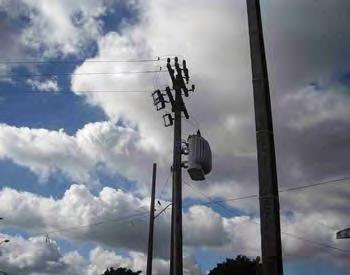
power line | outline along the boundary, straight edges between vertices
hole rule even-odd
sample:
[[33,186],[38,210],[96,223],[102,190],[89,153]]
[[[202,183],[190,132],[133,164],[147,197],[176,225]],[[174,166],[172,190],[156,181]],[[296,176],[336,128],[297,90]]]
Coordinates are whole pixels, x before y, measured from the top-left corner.
[[102,75],[109,75],[130,74],[144,74],[159,73],[164,72],[166,71],[158,70],[146,70],[144,71],[130,71],[110,72],[90,72],[74,73],[64,72],[50,73],[30,74],[6,74],[0,75],[0,78],[19,77],[42,77],[61,76],[72,76],[95,75],[93,76]]
[[114,222],[119,222],[127,220],[131,218],[137,218],[135,219],[148,215],[149,213],[149,211],[143,211],[145,212],[140,212],[125,216],[116,218],[117,219],[111,219],[103,220],[98,222],[80,225],[76,226],[68,227],[60,229],[49,231],[44,232],[40,232],[34,235],[35,236],[39,236],[48,234],[52,234],[64,232],[73,231],[82,228],[82,227],[97,226],[107,223]]
[[22,94],[39,95],[77,95],[77,93],[85,94],[96,93],[109,93],[122,94],[126,94],[130,93],[131,94],[135,94],[150,93],[151,89],[147,90],[83,90],[79,91],[63,90],[56,91],[42,90],[26,90],[19,92],[13,92],[11,91],[7,93],[19,94],[24,95]]
[[[336,250],[348,254],[346,255],[350,255],[350,250],[348,250],[336,247],[331,245],[316,241],[307,239],[288,232],[282,231],[281,232],[282,234],[287,236],[301,240],[316,245],[326,248],[328,248]],[[350,179],[348,178],[341,178],[343,179],[339,179],[331,181],[327,181],[298,187],[285,189],[280,191],[280,192],[284,192],[297,190],[314,187],[317,186],[327,184],[334,182],[338,182]],[[220,203],[224,201],[214,201],[208,196],[203,192],[197,190],[201,195],[205,197],[209,200],[208,204],[216,204],[228,211],[232,212],[232,210],[225,206]],[[233,200],[238,200],[256,197],[259,197],[256,195],[254,196],[248,196],[236,198],[231,199]],[[188,183],[184,182],[186,184],[192,188],[194,189],[194,187]],[[260,225],[260,223],[252,221],[250,221],[259,225]]]
[[[350,177],[346,177],[342,178],[315,183],[301,186],[288,188],[280,190],[279,189],[279,193],[282,193],[291,191],[295,191],[304,189],[313,188],[319,186],[326,185],[332,183],[339,183],[345,181],[350,180]],[[213,203],[221,203],[230,201],[234,201],[247,199],[254,198],[259,198],[259,195],[255,194],[250,194],[252,195],[248,195],[239,197],[230,198],[226,198],[219,200],[212,200]]]
[[[57,233],[66,232],[77,230],[84,227],[94,226],[98,226],[103,224],[110,223],[121,222],[127,220],[133,221],[134,220],[145,217],[149,214],[149,213],[148,209],[147,211],[139,212],[125,216],[116,218],[114,219],[107,219],[92,223],[85,224],[69,227],[64,228],[50,231],[40,232],[33,235],[34,236],[40,236],[49,234],[53,234]],[[171,204],[169,204],[161,210],[157,215],[158,216],[164,212]],[[139,207],[142,208],[143,206]]]
[[158,214],[154,216],[154,220],[155,219],[159,216],[164,212],[165,212],[168,207],[172,206],[172,203],[169,203],[168,205],[161,210]]
[[[295,234],[289,233],[290,232],[281,231],[282,234],[290,237],[294,238],[323,247],[339,251],[348,255],[350,255],[350,250],[348,250],[336,247],[325,243],[319,242],[301,237]],[[201,195],[208,199],[210,204],[215,203],[220,206],[226,210],[231,212],[232,214],[233,212],[233,211],[227,207],[226,207],[219,202],[217,201],[212,201],[210,197],[205,194],[205,193],[198,190],[197,190]],[[250,222],[260,225],[260,223],[255,221],[247,220]],[[186,182],[183,182],[187,185],[194,189],[195,189],[193,186]],[[316,186],[314,185],[309,185],[312,186]],[[326,182],[323,183],[326,184]],[[236,198],[239,199],[241,198]]]
[[301,186],[288,188],[280,190],[279,192],[281,193],[290,191],[294,191],[303,189],[312,188],[318,186],[324,185],[332,183],[342,182],[343,181],[350,180],[350,177],[346,177],[342,178],[336,179],[324,181],[322,182],[305,185]]
[[344,249],[337,247],[324,243],[308,239],[299,236],[288,232],[282,231],[281,232],[281,233],[287,236],[304,241],[310,243],[311,243],[318,246],[335,250],[339,251],[348,255],[350,255],[350,250]]
[[[328,184],[332,183],[336,183],[348,180],[350,180],[350,177],[346,177],[338,179],[332,180],[307,185],[299,186],[300,187],[287,188],[279,191],[280,193],[284,192],[300,190]],[[259,196],[255,194],[251,194],[253,195],[248,195],[239,197],[227,198],[216,200],[210,198],[210,202],[208,203],[201,203],[201,205],[212,204],[222,203],[231,201],[235,201],[248,199],[255,198],[259,198]],[[193,186],[186,182],[183,182],[192,188],[194,188]],[[197,189],[196,190],[201,194],[206,196],[205,194]],[[207,199],[209,198],[208,196]]]
[[162,194],[168,183],[171,175],[172,174],[170,170],[167,177],[167,178],[165,182],[163,180],[163,183],[160,190],[159,195],[160,200],[162,195]]
[[157,62],[167,59],[158,57],[155,59],[140,59],[120,60],[86,60],[82,59],[70,60],[0,60],[0,64],[65,64],[86,63],[134,63],[153,62]]
[[[288,237],[289,237],[302,241],[315,245],[321,247],[335,250],[336,251],[343,253],[350,256],[350,250],[344,249],[325,243],[312,240],[305,238],[289,232],[283,231],[280,233]],[[248,220],[249,222],[254,223],[258,225],[260,225],[260,223],[255,221],[249,220]],[[332,254],[328,251],[325,252]]]
[[[206,203],[201,203],[201,205],[205,205],[216,204],[225,210],[230,212],[231,214],[232,212],[232,210],[225,206],[220,203],[223,201],[214,200],[207,195],[203,192],[199,190],[187,182],[185,181],[182,182],[184,183],[188,186],[194,190],[198,190],[196,191],[208,200],[208,202]],[[245,197],[234,198],[231,200],[239,200],[249,198],[251,198],[247,196]]]

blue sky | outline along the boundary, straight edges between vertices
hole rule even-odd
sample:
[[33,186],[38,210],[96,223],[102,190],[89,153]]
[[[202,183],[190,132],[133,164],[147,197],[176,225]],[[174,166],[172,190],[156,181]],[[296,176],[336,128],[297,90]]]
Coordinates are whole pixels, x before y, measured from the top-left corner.
[[[222,200],[258,193],[252,88],[251,84],[245,1],[229,2],[194,1],[177,5],[171,1],[128,1],[124,2],[88,0],[70,4],[63,1],[53,1],[51,6],[44,1],[6,1],[0,3],[2,40],[0,64],[0,75],[11,75],[0,80],[0,215],[5,218],[1,228],[2,238],[11,238],[10,243],[4,245],[0,261],[1,267],[15,274],[99,274],[109,266],[117,265],[144,270],[147,240],[147,213],[150,191],[151,162],[158,162],[158,198],[162,204],[156,211],[167,205],[170,195],[169,169],[172,149],[172,128],[163,128],[161,117],[153,108],[150,96],[152,89],[170,84],[166,74],[152,75],[100,75],[78,76],[82,72],[110,72],[155,70],[165,65],[162,58],[159,62],[122,63],[104,61],[152,59],[176,55],[186,58],[192,80],[198,88],[186,102],[191,118],[183,127],[186,134],[200,129],[211,144],[213,152],[213,171],[204,182],[191,182],[185,170],[184,178],[193,188],[184,185],[184,242],[185,268],[189,275],[204,274],[218,263],[242,253],[255,258],[260,250],[258,199],[227,200],[223,206],[208,203],[208,198]],[[279,182],[281,189],[348,176],[350,147],[347,138],[350,130],[349,111],[349,81],[348,61],[340,57],[349,54],[350,35],[325,37],[324,33],[341,31],[348,19],[342,13],[350,8],[349,4],[340,0],[331,6],[323,0],[317,8],[311,3],[262,1],[273,110]],[[286,235],[281,237],[285,254],[284,266],[285,274],[348,274],[348,253],[330,249],[330,254],[312,241],[350,251],[349,243],[333,239],[335,231],[347,225],[349,187],[346,180],[333,187],[326,186],[308,190],[281,194],[281,221],[283,230],[308,240],[304,242]],[[166,274],[168,269],[170,210],[156,220],[155,274]],[[120,91],[150,90],[149,94],[95,93],[81,94],[85,91],[109,90]],[[327,25],[322,17],[325,8],[332,14]],[[15,61],[49,61],[45,63],[1,63]],[[36,77],[30,74],[68,74]],[[49,232],[50,241],[45,241],[45,232]]]

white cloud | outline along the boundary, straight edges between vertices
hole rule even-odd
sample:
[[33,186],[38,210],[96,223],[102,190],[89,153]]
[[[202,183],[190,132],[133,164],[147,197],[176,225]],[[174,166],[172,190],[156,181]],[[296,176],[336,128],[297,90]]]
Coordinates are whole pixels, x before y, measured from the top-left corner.
[[69,274],[65,273],[69,268],[67,262],[66,264],[63,257],[62,257],[56,242],[51,240],[47,242],[41,237],[36,237],[25,239],[19,236],[12,236],[1,234],[1,239],[7,238],[11,241],[1,246],[1,250],[0,261],[1,269],[12,274],[24,275],[29,274]]
[[[76,3],[67,11],[56,2],[58,13],[51,18],[46,5],[40,6],[39,12],[42,16],[33,20],[32,30],[25,30],[25,40],[33,49],[45,42],[34,40],[33,31],[38,27],[40,36],[50,29],[54,34],[45,44],[47,56],[74,53],[89,39],[98,39],[98,52],[94,60],[131,59],[160,55],[180,54],[186,57],[197,91],[186,104],[202,126],[202,133],[210,140],[214,154],[214,168],[208,182],[201,185],[201,191],[219,197],[236,196],[257,193],[257,181],[252,99],[249,59],[249,49],[244,1],[207,1],[178,2],[172,1],[139,1],[140,21],[119,31],[99,36],[98,12],[92,15],[92,21],[82,21],[81,36],[61,41],[62,36],[68,38],[78,30],[67,16],[82,8]],[[280,179],[283,185],[344,174],[349,170],[347,139],[349,130],[347,100],[345,95],[336,94],[337,87],[324,91],[318,91],[309,83],[314,81],[327,84],[334,75],[332,70],[341,71],[345,67],[348,43],[337,26],[347,26],[345,16],[333,16],[338,13],[346,15],[347,9],[336,5],[307,3],[307,8],[301,3],[283,1],[274,9],[275,1],[270,1],[265,8],[266,35],[272,96]],[[60,170],[74,180],[85,182],[96,180],[93,169],[100,161],[112,171],[121,172],[131,178],[146,179],[143,167],[156,156],[168,160],[171,153],[171,130],[163,128],[159,112],[155,112],[149,95],[84,94],[90,104],[101,107],[112,121],[124,120],[129,130],[116,129],[112,122],[89,124],[72,137],[63,132],[11,127],[2,124],[0,155],[30,169],[46,180],[53,171]],[[208,247],[222,244],[223,236],[230,238],[236,252],[253,251],[258,241],[259,230],[245,217],[225,219],[207,209],[194,207],[186,216],[188,224],[192,224],[188,239],[196,246],[205,240]],[[342,223],[348,212],[346,197],[349,188],[334,189],[330,200],[324,200],[325,192],[295,195],[283,199],[282,209],[293,209],[297,213],[294,221],[284,220],[288,230],[308,237],[313,225],[320,221],[329,226]],[[117,75],[100,77],[72,76],[73,91],[86,90],[144,90],[154,83],[151,76]],[[149,64],[127,65],[85,63],[76,68],[76,72],[93,71],[115,72],[125,70],[141,70],[158,67]],[[292,238],[285,238],[287,249],[297,254],[306,249],[308,255],[319,255],[324,252]],[[315,238],[338,246],[331,236],[334,232],[324,226],[315,231]],[[252,203],[239,203],[238,208],[255,212],[257,208],[257,200]],[[84,231],[84,239],[105,242],[102,235],[90,235]],[[46,221],[43,214],[36,219],[48,228],[57,228],[56,224]],[[78,195],[86,204],[83,213],[98,212],[101,206],[92,207]],[[133,249],[140,240],[131,227],[129,234],[136,237],[129,244]],[[57,33],[51,29],[61,23],[64,31]],[[317,216],[313,205],[317,204],[324,217]],[[196,130],[193,126],[184,125],[184,132]],[[167,76],[160,76],[160,84],[168,83]],[[330,65],[335,59],[341,70]],[[88,198],[95,202],[97,198],[86,192]],[[216,221],[204,227],[203,220]],[[325,6],[328,11],[326,22],[323,17]],[[201,228],[202,235],[193,234],[197,228]],[[164,224],[163,235],[169,231],[164,220]],[[87,30],[90,23],[94,25],[90,34]],[[202,215],[200,220],[191,220],[197,215]],[[195,198],[199,194],[185,192]],[[81,238],[70,234],[68,238]],[[214,238],[219,232],[227,232]]]
[[206,207],[200,206],[192,206],[186,214],[183,229],[185,233],[185,242],[190,243],[196,246],[200,246],[204,244],[208,246],[212,245],[217,246],[220,244],[224,244],[229,241],[223,226],[222,217],[211,209]]
[[[151,1],[140,4],[140,23],[134,26],[130,26],[117,33],[109,33],[100,39],[98,53],[93,60],[136,59],[146,56],[161,56],[178,53],[186,57],[193,81],[197,86],[197,90],[188,102],[188,110],[198,118],[203,126],[203,133],[209,138],[216,153],[231,153],[250,154],[255,151],[255,142],[251,135],[253,129],[252,96],[249,89],[251,85],[249,79],[250,72],[248,51],[249,47],[245,21],[245,11],[243,3],[224,1],[217,2],[209,1],[197,1],[187,2],[180,5],[170,1]],[[161,149],[166,148],[168,153],[171,149],[169,142],[171,131],[164,129],[161,121],[160,113],[155,112],[150,95],[141,96],[89,94],[87,98],[87,102],[101,107],[111,119],[123,119],[138,126],[141,135]],[[72,79],[72,91],[100,89],[143,90],[153,85],[152,77],[141,75],[118,75],[101,78],[90,78],[74,75]],[[126,69],[143,70],[147,68],[157,68],[166,64],[99,64],[83,63],[75,72],[81,72],[92,70],[122,71]],[[169,84],[168,76],[162,73],[158,84]],[[236,124],[231,123],[234,119],[238,120],[251,121],[249,125],[242,128],[240,121]],[[185,132],[193,132],[195,129],[184,122]],[[230,139],[235,146],[227,146],[226,139]],[[168,32],[175,27],[182,31]],[[212,40],[218,43],[208,43],[208,39]],[[225,49],[229,49],[230,55],[227,55]],[[208,21],[208,16],[214,19]],[[241,134],[237,136],[238,129]]]
[[[100,247],[97,247],[90,252],[90,263],[87,268],[87,274],[89,275],[100,274],[108,268],[112,267],[116,268],[121,267],[128,268],[134,271],[141,271],[145,272],[146,268],[147,257],[144,253],[132,252],[128,253],[128,256],[121,256],[112,251],[106,250]],[[163,274],[167,274],[169,269],[169,262],[164,260],[155,258],[153,262],[153,270],[152,274],[162,275]]]
[[[254,128],[253,101],[246,10],[244,1],[188,1],[180,5],[173,1],[159,1],[139,2],[140,21],[115,33],[111,32],[99,39],[98,53],[93,60],[124,59],[136,59],[146,56],[185,55],[193,81],[197,86],[197,91],[186,104],[190,111],[200,123],[202,133],[211,143],[213,154],[213,172],[208,178],[210,184],[215,183],[218,189],[226,190],[232,187],[232,192],[240,189],[237,195],[248,193],[257,186],[256,150]],[[333,78],[331,62],[337,54],[337,47],[345,48],[348,42],[333,31],[336,44],[325,39],[322,33],[327,31],[328,27],[334,30],[338,25],[343,29],[345,17],[332,16],[332,26],[324,26],[322,16],[325,7],[329,8],[329,4],[323,1],[323,6],[310,3],[303,5],[301,1],[290,3],[286,1],[281,2],[274,8],[271,1],[263,5],[264,18],[266,26],[266,43],[270,45],[268,49],[274,122],[278,150],[287,147],[294,148],[296,160],[307,157],[298,148],[298,143],[286,127],[297,124],[320,130],[322,123],[331,121],[335,124],[346,122],[348,117],[346,95],[337,94],[338,87],[333,87],[330,83],[330,92],[313,91],[309,83]],[[171,131],[162,128],[160,114],[155,112],[149,96],[113,95],[92,94],[85,95],[89,103],[101,107],[111,119],[123,119],[132,125],[137,125],[141,135],[163,153],[170,154],[172,149],[169,143]],[[73,76],[72,81],[73,92],[83,89],[143,89],[153,84],[153,79],[142,76],[117,75],[112,77],[90,79],[82,76]],[[112,71],[130,69],[130,65],[84,63],[76,69],[77,73],[93,69]],[[296,48],[285,47],[285,41],[290,41],[293,36],[296,42],[303,45],[301,55],[295,58]],[[306,38],[304,28],[295,28],[303,22],[300,14],[305,15],[306,26],[312,35]],[[339,11],[335,4],[330,10],[333,15],[339,14],[344,15],[345,8]],[[153,64],[144,64],[137,66],[133,64],[132,69],[154,68]],[[193,132],[195,127],[187,125],[184,119],[184,133]],[[165,73],[160,79],[159,84],[170,83]],[[320,39],[323,46],[331,51],[317,51]],[[310,165],[303,169],[303,174],[307,179],[307,169],[311,169]],[[287,131],[290,136],[283,136],[283,141],[278,135]],[[278,14],[288,13],[287,21]],[[339,1],[342,7],[347,6],[346,1]],[[282,178],[292,178],[294,175],[286,174]],[[319,15],[316,19],[312,14],[314,10]],[[283,156],[282,163],[291,156]],[[345,58],[337,59],[340,63],[344,63]],[[300,19],[295,25],[294,16]],[[293,16],[289,14],[290,9],[294,11]],[[294,75],[300,76],[297,80]],[[280,56],[283,51],[284,57]]]
[[[58,171],[60,171],[74,181],[90,184],[98,180],[95,175],[96,170],[101,163],[111,173],[117,173],[125,176],[131,179],[137,180],[144,179],[144,174],[148,175],[150,171],[139,170],[158,158],[158,156],[153,148],[144,143],[137,131],[131,128],[125,128],[117,126],[111,122],[97,122],[88,124],[81,129],[73,136],[66,134],[63,130],[55,131],[51,131],[44,129],[32,129],[25,127],[20,128],[9,126],[5,124],[0,124],[0,158],[5,159],[9,159],[18,164],[27,167],[39,176],[42,181],[47,181],[50,175]],[[151,169],[147,165],[147,170]]]
[[[72,251],[62,254],[58,245],[55,241],[41,237],[34,237],[26,239],[22,237],[3,234],[0,234],[0,239],[9,239],[11,242],[2,245],[0,259],[1,270],[10,274],[27,275],[46,274],[87,275],[98,275],[103,273],[107,268],[114,267],[114,268],[123,267],[136,271],[140,270],[145,272],[146,268],[147,257],[145,254],[137,252],[129,252],[125,255],[118,255],[115,251],[107,250],[98,246],[91,250],[89,254],[89,258],[85,258],[76,251]],[[184,274],[191,275],[200,274],[200,269],[193,257],[189,256],[184,258]],[[167,274],[169,269],[169,261],[157,258],[154,258],[153,265],[153,274],[160,275]]]
[[[314,127],[328,121],[347,122],[349,119],[350,112],[348,107],[350,100],[347,95],[337,91],[337,87],[326,87],[318,89],[313,85],[309,85],[293,93],[287,95],[281,100],[279,108],[280,108],[286,111],[280,114],[283,115],[283,118],[278,118],[287,121],[287,126],[297,130],[302,131],[307,128]],[[300,112],[294,112],[297,108]],[[288,120],[285,119],[289,116]]]
[[[124,249],[135,252],[133,258],[146,252],[147,243],[148,217],[147,211],[149,199],[140,199],[122,191],[105,187],[98,196],[94,196],[84,185],[73,185],[64,195],[61,199],[46,198],[27,192],[19,192],[9,188],[3,189],[0,193],[0,215],[5,218],[2,225],[9,227],[15,227],[29,232],[34,235],[39,232],[44,235],[47,231],[52,238],[66,239],[73,242],[91,242],[119,249]],[[220,255],[237,254],[243,254],[251,256],[260,254],[260,235],[259,220],[243,215],[229,218],[223,217],[208,207],[196,205],[189,208],[183,216],[185,256],[189,256],[194,248],[202,248],[210,251],[214,251]],[[282,227],[284,231],[289,232],[297,236],[348,249],[346,244],[340,245],[334,238],[334,224],[342,225],[344,217],[334,215],[334,211],[325,211],[320,215],[311,211],[308,215],[297,211],[292,215],[282,216]],[[169,258],[170,213],[165,213],[156,220],[155,237],[155,257],[165,259]],[[283,235],[284,251],[296,258],[307,253],[309,257],[324,257],[328,251],[307,242],[302,242],[297,238]],[[91,263],[93,271],[104,267],[119,258],[109,251],[105,256],[100,256],[107,261],[98,260],[98,264]],[[66,261],[74,261],[83,262],[80,258],[73,254],[65,257]],[[145,210],[145,215],[128,219],[123,218],[136,213],[143,213]],[[136,265],[132,268],[143,269],[142,264]],[[90,259],[98,259],[96,255]],[[130,261],[125,262],[131,267]],[[159,262],[164,264],[163,259]]]
[[[145,251],[148,227],[148,211],[149,198],[140,199],[129,193],[107,187],[103,188],[99,195],[95,197],[84,185],[72,185],[65,193],[61,199],[46,198],[27,192],[19,192],[9,188],[3,189],[0,193],[0,214],[6,219],[4,225],[20,228],[28,231],[33,234],[51,232],[55,236],[70,240],[96,242],[115,247],[121,247],[137,251]],[[202,206],[189,208],[189,212],[184,214],[184,228],[186,228],[184,235],[185,244],[190,247],[199,245],[206,246],[221,246],[227,240],[221,217],[209,208]],[[158,217],[156,224],[157,238],[156,254],[165,257],[168,253],[170,225],[170,212]]]
[[42,1],[24,0],[19,3],[29,19],[28,25],[21,34],[21,41],[25,47],[38,51],[45,57],[53,57],[62,55],[77,54],[81,52],[86,47],[89,42],[93,41],[99,37],[102,31],[102,21],[98,18],[105,14],[107,8],[105,2],[92,0],[84,1],[74,1],[74,4],[70,1]]
[[56,92],[60,90],[56,79],[48,79],[44,81],[40,81],[33,79],[27,79],[27,84],[28,84],[34,89],[36,89],[40,91],[52,92]]

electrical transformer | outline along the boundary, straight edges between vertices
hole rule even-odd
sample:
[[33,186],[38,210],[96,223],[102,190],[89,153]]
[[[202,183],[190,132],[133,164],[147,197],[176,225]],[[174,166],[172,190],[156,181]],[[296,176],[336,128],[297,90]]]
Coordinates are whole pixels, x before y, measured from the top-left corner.
[[210,147],[208,141],[204,139],[201,135],[199,131],[196,135],[190,135],[188,138],[188,168],[188,172],[192,180],[196,181],[200,181],[205,179],[205,175],[209,174],[212,168],[212,155]]

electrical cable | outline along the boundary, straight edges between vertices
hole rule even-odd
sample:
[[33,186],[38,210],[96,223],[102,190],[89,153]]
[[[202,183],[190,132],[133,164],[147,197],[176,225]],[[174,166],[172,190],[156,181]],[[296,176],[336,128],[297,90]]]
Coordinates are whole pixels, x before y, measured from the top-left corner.
[[142,216],[147,216],[149,213],[149,211],[142,211],[144,212],[140,212],[129,215],[123,217],[119,217],[115,219],[102,220],[102,221],[86,224],[76,226],[68,227],[51,231],[41,232],[34,234],[34,236],[40,236],[49,234],[53,234],[63,232],[73,231],[79,229],[83,227],[96,226],[107,223],[114,222],[118,222],[127,220],[134,217],[139,218]]
[[[339,183],[345,181],[350,180],[350,177],[345,177],[343,178],[335,179],[322,182],[305,185],[301,186],[288,188],[280,190],[279,189],[279,193],[283,193],[285,192],[301,190],[329,184],[334,183]],[[246,199],[255,198],[259,198],[259,195],[253,194],[245,196],[232,198],[226,198],[219,200],[213,200],[213,203],[220,203],[230,201],[234,201]]]
[[160,190],[159,195],[160,200],[162,195],[162,194],[168,183],[172,173],[170,172],[172,171],[169,171],[166,181],[164,182],[163,183]]
[[164,212],[167,211],[165,210],[173,204],[171,203],[168,204],[168,205],[161,210],[158,214],[154,216],[154,220],[155,219],[159,216]]
[[[115,219],[110,219],[104,220],[97,222],[86,224],[59,229],[50,231],[40,232],[33,235],[34,236],[40,236],[49,234],[53,234],[63,232],[67,232],[76,230],[82,228],[82,227],[97,226],[107,223],[115,222],[119,222],[123,221],[131,219],[133,222],[133,220],[145,217],[149,215],[149,211],[142,211],[144,212],[140,212],[121,217],[119,217]],[[155,217],[156,218],[157,217],[165,211],[171,204],[169,204],[161,210]],[[142,208],[143,206],[139,207]],[[133,219],[130,218],[135,218]]]
[[288,188],[283,189],[278,192],[280,193],[292,191],[300,190],[314,187],[322,185],[326,185],[327,184],[340,182],[348,180],[350,180],[350,177],[345,177],[341,178],[330,180],[325,181],[317,183],[316,183],[300,186]]
[[[78,93],[82,94],[87,93],[85,94],[96,93],[114,93],[118,94],[118,93],[122,94],[126,94],[128,93],[133,94],[150,93],[151,89],[149,90],[86,90],[76,91],[66,90],[52,91],[44,90],[46,91],[40,90],[25,90],[20,92],[21,95],[25,94],[46,95],[78,95]],[[20,94],[18,92],[14,92],[10,91],[6,93]]]
[[299,236],[288,232],[282,231],[281,232],[281,233],[287,236],[303,241],[314,244],[321,247],[332,249],[338,251],[339,251],[346,254],[350,256],[350,250],[344,249],[337,247],[324,243],[308,239]]
[[102,75],[109,75],[130,74],[146,74],[166,72],[167,71],[155,70],[146,70],[144,71],[130,71],[110,72],[90,72],[72,73],[66,72],[48,73],[28,74],[4,74],[0,75],[0,78],[10,78],[21,77],[41,77],[62,76],[88,76],[95,75],[93,76]]
[[[345,255],[350,255],[350,250],[348,250],[333,246],[325,243],[319,242],[302,237],[299,236],[295,234],[290,233],[285,231],[281,231],[281,234],[297,239],[322,247],[331,249],[347,254]],[[210,203],[216,203],[225,209],[226,210],[230,211],[231,213],[234,212],[230,209],[220,204],[220,202],[218,203],[214,201],[211,201],[211,198],[202,192],[198,190],[197,190],[201,195],[208,199]],[[260,223],[255,221],[247,220],[250,222],[260,225]],[[188,183],[184,182],[186,185],[191,186],[194,190],[194,187]],[[325,184],[326,184],[331,182],[329,181],[325,182],[322,183]],[[308,186],[317,186],[314,184],[310,185]],[[336,182],[340,180],[341,179],[337,180],[332,182]],[[306,187],[304,186],[303,186],[299,188],[301,189],[302,187]],[[295,190],[294,188],[293,191]]]
[[[149,211],[142,212],[136,213],[115,219],[104,220],[99,222],[92,223],[71,227],[56,230],[35,234],[36,235],[42,235],[51,234],[69,231],[75,230],[84,227],[95,226],[111,222],[117,222],[129,219],[135,217],[140,218],[137,216],[145,216],[149,214]],[[203,192],[196,190],[204,197],[209,200],[208,203],[201,203],[201,205],[211,204],[215,204],[219,205],[226,210],[232,212],[232,210],[222,205],[221,203],[226,201],[239,200],[250,198],[254,196],[249,196],[233,198],[224,200],[213,200]],[[350,253],[350,250],[341,249],[341,248],[334,247],[330,245],[303,238],[288,232],[281,231],[281,233],[291,237],[299,238],[301,240],[324,246],[324,247],[333,248],[339,251],[344,252]],[[347,180],[350,178],[342,178],[344,179],[339,179],[331,181],[323,182],[321,183],[308,185],[309,187],[313,187],[322,184],[327,184],[333,182],[339,182],[342,180]],[[158,216],[166,210],[171,204],[169,204],[156,216]],[[187,185],[194,189],[196,189],[187,182],[183,182]],[[300,187],[300,189],[308,187],[305,185]],[[296,190],[294,187],[292,191]],[[290,190],[286,189],[285,192]],[[254,197],[258,197],[255,194]],[[256,223],[260,225],[259,223],[255,222]],[[184,208],[186,207],[188,206],[184,206]]]
[[66,64],[85,63],[133,63],[154,62],[158,62],[164,60],[166,60],[166,58],[162,58],[158,57],[155,59],[144,59],[124,60],[89,60],[83,59],[69,60],[0,60],[0,64]]

